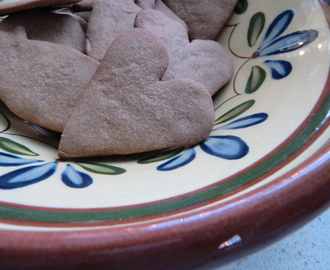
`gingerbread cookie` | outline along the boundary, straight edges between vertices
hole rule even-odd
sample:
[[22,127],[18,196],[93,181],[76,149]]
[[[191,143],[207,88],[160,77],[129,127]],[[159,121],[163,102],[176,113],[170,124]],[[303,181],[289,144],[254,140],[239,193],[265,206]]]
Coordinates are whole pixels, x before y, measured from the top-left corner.
[[6,64],[0,65],[0,98],[8,107],[15,114],[29,122],[56,131],[61,132],[71,112],[78,100],[81,93],[99,65],[97,61],[81,53],[75,49],[61,45],[42,41],[28,40],[24,28],[19,27],[14,30],[15,34],[0,31],[0,61]]
[[188,28],[185,22],[182,20],[170,9],[160,0],[137,0],[136,3],[139,6],[143,9],[154,9],[159,11],[166,15],[168,17],[172,19],[177,21],[183,25],[188,32]]
[[117,36],[123,32],[134,27],[134,22],[136,15],[141,9],[135,4],[134,0],[95,0],[91,16],[89,20],[86,34],[87,36],[86,50],[88,55],[99,61],[102,59],[110,45]]
[[157,35],[162,41],[169,53],[170,62],[167,70],[161,79],[164,81],[176,78],[181,78],[194,80],[203,85],[212,95],[216,92],[231,79],[233,72],[233,66],[231,58],[224,50],[220,44],[214,41],[208,40],[194,40],[190,43],[187,32],[181,24],[169,18],[158,11],[149,9],[140,11],[136,17],[135,26],[149,31]]
[[6,15],[10,13],[34,8],[45,7],[57,7],[70,4],[81,1],[79,0],[19,0],[13,1],[3,0],[5,1],[0,1],[0,16],[2,15]]
[[6,17],[0,25],[0,30],[2,31],[11,32],[16,26],[24,26],[27,32],[28,39],[46,41],[69,46],[78,50],[81,52],[85,52],[86,36],[80,24],[76,19],[69,15],[53,13],[47,10],[36,9],[13,13]]
[[84,91],[79,102],[73,111],[64,129],[59,146],[59,157],[65,159],[93,156],[99,156],[136,153],[173,147],[194,145],[206,139],[213,128],[214,120],[213,102],[207,90],[201,85],[191,80],[177,79],[161,82],[160,79],[166,70],[168,63],[168,54],[160,39],[155,35],[142,29],[131,29],[121,34],[114,40],[102,61],[98,69]]
[[238,1],[239,0],[181,0],[163,0],[165,4],[181,18],[187,25],[189,29],[189,35],[191,39],[215,39],[217,35],[221,29],[228,20]]

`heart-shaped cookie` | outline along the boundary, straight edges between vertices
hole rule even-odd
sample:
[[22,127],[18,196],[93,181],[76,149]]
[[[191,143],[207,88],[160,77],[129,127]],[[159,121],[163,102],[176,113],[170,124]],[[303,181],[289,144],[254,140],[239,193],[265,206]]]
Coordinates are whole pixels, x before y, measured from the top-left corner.
[[0,31],[0,62],[5,64],[0,65],[0,98],[8,107],[13,112],[30,123],[61,132],[65,124],[81,93],[99,65],[97,61],[81,53],[75,49],[62,45],[42,41],[28,40],[24,28],[19,27],[14,30],[17,34]]
[[216,92],[231,79],[233,72],[233,67],[232,60],[219,43],[211,40],[194,40],[190,43],[186,29],[181,24],[176,21],[171,19],[160,12],[155,10],[148,9],[140,11],[137,16],[135,22],[135,26],[149,31],[157,35],[162,41],[169,53],[169,65],[165,73],[162,78],[163,81],[177,78],[181,78],[194,80],[203,85],[212,95]]
[[110,47],[96,72],[84,91],[80,100],[70,116],[62,135],[59,147],[59,157],[65,159],[93,156],[100,156],[120,154],[128,154],[181,146],[193,145],[207,138],[213,127],[214,121],[213,103],[210,95],[206,89],[198,83],[190,80],[178,79],[160,82],[168,64],[168,53],[158,37],[151,33],[142,29],[132,29],[125,32],[116,38]]
[[165,4],[181,18],[187,25],[189,29],[189,35],[191,39],[215,39],[217,35],[221,29],[228,20],[238,0],[179,0],[163,0]]

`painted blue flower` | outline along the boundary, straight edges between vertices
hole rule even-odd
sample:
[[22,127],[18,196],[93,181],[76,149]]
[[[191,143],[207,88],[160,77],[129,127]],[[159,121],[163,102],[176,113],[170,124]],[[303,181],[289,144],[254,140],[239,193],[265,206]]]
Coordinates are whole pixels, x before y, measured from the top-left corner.
[[[283,32],[287,29],[291,22],[294,16],[294,12],[291,10],[286,10],[277,16],[273,21],[266,32],[263,40],[258,48],[252,57],[257,58],[269,56],[286,53],[299,49],[309,44],[315,40],[318,36],[318,32],[315,30],[306,30],[296,31],[287,35],[281,36]],[[270,68],[271,72],[272,78],[277,80],[282,79],[286,77],[290,74],[292,70],[292,66],[290,62],[282,60],[268,60],[263,63]]]
[[[247,43],[249,47],[256,47],[256,49],[251,56],[243,56],[238,54],[233,50],[231,45],[232,41],[233,33],[240,23],[227,26],[233,28],[228,41],[228,46],[229,50],[236,58],[247,59],[238,69],[236,73],[233,77],[233,90],[236,96],[241,95],[236,86],[237,76],[239,72],[243,70],[243,66],[250,62],[250,60],[263,58],[264,57],[272,57],[273,59],[268,59],[262,62],[266,66],[269,68],[272,79],[277,80],[283,79],[290,75],[293,69],[291,62],[286,60],[276,60],[274,56],[281,54],[288,53],[300,49],[316,40],[318,36],[318,31],[312,29],[295,31],[288,34],[283,34],[288,28],[294,17],[294,10],[286,10],[278,15],[269,26],[264,35],[264,37],[258,47],[256,45],[260,36],[263,32],[266,20],[266,15],[262,12],[257,12],[251,17],[247,34]],[[265,81],[267,74],[263,67],[254,64],[251,68],[250,75],[247,82],[245,90],[245,94],[251,94],[257,91]],[[240,10],[239,14],[245,13],[247,7],[245,4],[245,8]]]
[[[59,162],[57,161],[48,162],[41,160],[34,159],[24,158],[11,154],[0,152],[0,166],[11,167],[18,167],[18,169],[9,172],[0,176],[0,189],[13,189],[23,187],[40,182],[47,179],[53,175],[56,171],[58,167]],[[92,177],[85,173],[81,172],[77,170],[70,164],[66,164],[66,168],[61,175],[61,179],[64,184],[72,188],[85,188],[93,183]]]
[[[236,136],[223,135],[219,136],[209,136],[208,139],[201,143],[199,146],[204,152],[210,155],[220,158],[228,160],[233,160],[242,158],[248,154],[249,148],[247,144],[240,138]],[[192,147],[182,152],[178,155],[157,167],[158,171],[169,171],[174,170],[188,164],[194,160],[196,156],[196,151],[194,147]],[[230,130],[246,128],[259,124],[265,121],[269,116],[265,113],[259,113],[244,117],[237,120],[231,122],[225,125],[214,129],[213,131],[222,130]]]

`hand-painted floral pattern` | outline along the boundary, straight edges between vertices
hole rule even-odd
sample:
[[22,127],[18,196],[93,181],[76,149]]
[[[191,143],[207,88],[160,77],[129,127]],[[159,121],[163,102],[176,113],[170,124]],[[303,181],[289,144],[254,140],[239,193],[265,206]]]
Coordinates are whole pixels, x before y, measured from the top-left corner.
[[[43,181],[52,176],[58,168],[58,164],[62,161],[56,161],[48,162],[43,160],[24,158],[8,153],[0,152],[0,166],[7,167],[16,167],[18,168],[0,176],[0,189],[13,189],[23,187]],[[67,186],[73,188],[83,188],[87,187],[93,183],[93,179],[90,175],[76,169],[73,165],[68,163],[61,174],[61,181]],[[82,163],[78,163],[76,164],[90,172],[101,174],[115,175],[125,173],[124,169],[109,165],[104,164]]]
[[[216,157],[228,160],[233,160],[242,158],[248,154],[249,148],[247,144],[240,138],[236,136],[226,135],[213,135],[208,137],[208,139],[201,143],[199,146],[205,153]],[[162,171],[168,171],[177,169],[192,162],[196,157],[196,153],[195,146],[184,151],[180,152],[174,157],[168,155],[167,151],[165,156],[160,152],[148,158],[142,158],[143,162],[138,162],[143,164],[148,163],[157,162],[169,158],[169,160],[157,167],[157,170]],[[265,121],[269,116],[265,113],[259,113],[244,117],[214,129],[213,132],[220,130],[243,129],[259,124]],[[222,123],[226,122],[248,110],[255,102],[251,100],[236,107],[220,117],[216,121],[216,125]],[[164,156],[164,159],[159,158]]]
[[[226,27],[233,27],[232,32],[228,41],[228,46],[230,51],[236,58],[247,59],[238,70],[234,77],[233,85],[233,89],[235,93],[234,97],[241,95],[236,87],[236,83],[237,75],[250,60],[287,53],[300,49],[316,40],[318,36],[318,32],[312,29],[308,30],[295,31],[282,36],[282,35],[289,27],[294,17],[294,10],[286,10],[278,15],[272,22],[265,33],[263,39],[258,47],[255,46],[264,30],[266,18],[264,12],[258,12],[253,15],[250,20],[247,36],[247,42],[249,47],[256,47],[256,49],[252,56],[243,56],[236,54],[232,48],[232,37],[235,29],[239,26],[240,22]],[[271,79],[280,80],[289,76],[293,69],[292,65],[289,61],[268,59],[262,63],[270,70]],[[258,90],[266,79],[267,73],[264,68],[258,65],[254,65],[251,69],[249,78],[248,78],[245,91],[246,94],[251,94]],[[239,14],[243,14],[248,7],[248,0],[240,1],[239,2],[235,11]]]
[[[242,158],[246,156],[249,152],[249,148],[247,144],[240,138],[236,136],[222,135],[216,136],[208,136],[210,137],[198,146],[207,154],[220,158],[228,160],[233,160]],[[172,170],[177,169],[193,161],[196,157],[196,153],[195,146],[184,151],[175,157],[157,167],[157,170],[162,171],[168,171]],[[265,113],[261,113],[244,117],[223,126],[215,128],[213,131],[221,130],[240,129],[250,127],[261,123],[265,121],[269,116]],[[150,158],[150,162],[155,162],[154,156]],[[225,118],[224,116],[217,119]],[[144,162],[146,163],[146,159]]]
[[[60,160],[51,161],[47,161],[40,159],[34,159],[39,155],[27,147],[13,140],[4,137],[0,137],[0,149],[1,149],[7,152],[0,152],[0,166],[5,167],[13,167],[13,170],[0,176],[0,189],[11,189],[20,188],[41,182],[51,177],[59,168],[59,164],[65,162]],[[93,179],[91,175],[77,170],[73,164],[67,163],[61,174],[61,181],[67,186],[73,188],[85,188],[93,183]],[[125,169],[105,164],[77,162],[75,164],[88,171],[96,174],[117,175],[124,173]],[[6,134],[7,131],[10,130],[11,125],[9,119],[3,114],[7,122],[6,126],[0,133]]]

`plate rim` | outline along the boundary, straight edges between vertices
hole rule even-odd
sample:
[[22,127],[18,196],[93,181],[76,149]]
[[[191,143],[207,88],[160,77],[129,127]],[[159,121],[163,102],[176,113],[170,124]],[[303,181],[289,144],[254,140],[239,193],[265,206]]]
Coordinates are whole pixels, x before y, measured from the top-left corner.
[[[32,267],[37,264],[46,267],[51,262],[53,266],[60,265],[71,267],[76,264],[78,257],[81,263],[93,264],[98,263],[100,267],[105,267],[109,261],[115,261],[114,266],[126,266],[134,264],[134,269],[144,269],[158,265],[164,258],[174,257],[168,263],[172,265],[171,269],[187,269],[201,264],[211,259],[223,264],[234,257],[239,251],[241,256],[256,249],[281,238],[305,224],[330,206],[330,139],[315,153],[300,164],[269,183],[252,191],[217,205],[210,206],[195,210],[182,216],[172,216],[157,224],[152,220],[139,224],[128,224],[122,227],[96,228],[80,231],[50,232],[1,230],[0,253],[0,266],[11,267]],[[220,245],[236,235],[240,235],[241,240],[232,246],[227,246],[223,249],[219,249]],[[328,117],[320,131],[330,127],[330,117]],[[324,88],[330,89],[330,71]],[[139,260],[141,253],[150,255],[145,261]],[[277,198],[283,198],[282,194],[289,194],[279,205]],[[193,254],[197,256],[187,262],[187,256]],[[257,218],[263,216],[262,222],[255,224]],[[180,239],[182,242],[172,242],[168,239]],[[220,224],[224,225],[222,231],[218,230]],[[208,232],[201,236],[200,231]],[[186,219],[183,226],[181,219]],[[281,216],[276,221],[275,216]],[[214,249],[217,242],[218,248]],[[156,253],[159,258],[154,258]],[[248,202],[243,200],[248,198]],[[126,260],[131,257],[131,261]]]
[[[174,239],[181,238],[188,242],[205,244],[205,235],[201,236],[200,231],[208,231],[222,223],[226,225],[221,232],[212,231],[208,237],[215,238],[220,246],[221,241],[226,242],[231,236],[238,235],[243,239],[244,243],[238,243],[234,249],[230,247],[231,251],[241,250],[254,247],[261,239],[263,244],[283,236],[303,225],[330,206],[330,199],[328,195],[330,191],[330,140],[321,149],[300,165],[286,173],[284,177],[279,177],[274,181],[268,184],[266,190],[262,187],[227,202],[220,207],[216,205],[193,212],[192,216],[188,214],[178,217],[173,217],[163,223],[155,224],[151,221],[143,224],[134,224],[124,227],[96,228],[85,231],[47,232],[16,231],[1,230],[0,255],[0,266],[10,258],[20,259],[20,263],[27,265],[38,262],[45,266],[49,263],[47,256],[51,255],[53,259],[66,257],[65,264],[75,265],[76,259],[73,252],[79,253],[79,258],[87,263],[91,263],[88,255],[90,251],[100,252],[99,256],[105,260],[102,250],[106,250],[106,261],[114,261],[123,259],[118,256],[117,249],[123,248],[125,252],[121,256],[129,256],[129,251],[135,252],[136,245],[149,245],[149,248],[143,249],[143,253],[153,254],[157,250],[163,256],[176,254],[173,248],[164,250],[170,236]],[[258,228],[258,235],[254,235],[249,239],[250,230],[257,216],[262,216],[265,221],[264,228]],[[228,249],[223,253],[218,250],[210,254],[219,258],[228,253]],[[195,265],[201,264],[201,258],[195,257]],[[282,193],[292,194],[283,199]],[[278,221],[274,220],[274,216],[282,216]],[[30,239],[28,243],[22,243],[22,239]],[[186,261],[181,261],[179,265],[185,265]],[[276,203],[281,196],[281,204]],[[181,219],[186,220],[183,227]],[[193,234],[195,239],[188,240]],[[329,118],[326,126],[330,126]],[[240,225],[236,220],[240,217]],[[248,198],[248,204],[243,200]],[[150,246],[151,241],[156,244]],[[294,175],[299,170],[300,174]],[[88,239],[88,247],[85,245]],[[209,246],[204,249],[209,250]]]

